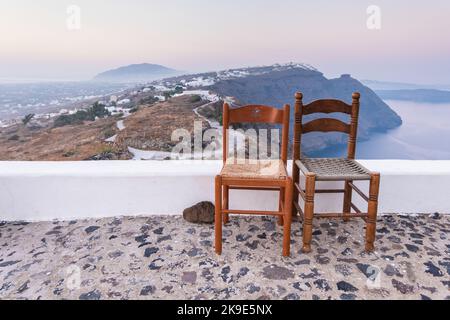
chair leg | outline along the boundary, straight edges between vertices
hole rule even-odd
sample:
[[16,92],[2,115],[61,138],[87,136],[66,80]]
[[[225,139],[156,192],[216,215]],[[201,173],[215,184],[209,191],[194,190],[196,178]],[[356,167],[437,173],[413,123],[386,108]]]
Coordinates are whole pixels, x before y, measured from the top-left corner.
[[344,218],[342,219],[346,222],[347,222],[351,219],[347,217],[344,217],[350,213],[351,213],[351,209],[352,193],[352,189],[349,183],[353,181],[345,181],[344,193],[343,212]]
[[290,256],[290,249],[291,233],[292,211],[293,184],[292,179],[288,178],[286,184],[284,202],[284,226],[283,230],[284,234],[283,239],[283,256],[288,257]]
[[[298,205],[299,199],[299,193],[295,185],[296,184],[300,185],[300,173],[298,167],[295,163],[295,161],[294,160],[293,173],[293,183],[292,181],[293,187],[293,203],[297,203]],[[294,218],[298,217],[299,213],[298,215],[297,209],[293,204],[292,206],[292,217]]]
[[314,215],[314,208],[315,186],[315,174],[310,173],[306,175],[305,196],[304,218],[303,223],[303,246],[302,250],[305,254],[311,252],[312,228],[313,219]]
[[221,176],[216,176],[215,181],[215,252],[219,255],[221,255],[222,251],[222,185]]
[[374,245],[376,230],[376,226],[378,206],[379,187],[380,181],[380,173],[372,173],[370,183],[369,193],[368,214],[366,226],[366,243],[365,247],[366,251],[371,252],[374,250]]
[[[230,209],[229,208],[229,188],[228,186],[224,186],[223,189],[223,208],[226,210]],[[223,215],[223,224],[225,224],[229,223],[229,215],[230,214],[226,213],[224,214]]]
[[[278,209],[281,213],[282,207],[282,202],[285,201],[285,188],[280,188],[279,195],[279,209]],[[278,225],[280,226],[284,226],[284,221],[283,216],[279,216],[278,219]],[[286,206],[286,203],[285,204]]]

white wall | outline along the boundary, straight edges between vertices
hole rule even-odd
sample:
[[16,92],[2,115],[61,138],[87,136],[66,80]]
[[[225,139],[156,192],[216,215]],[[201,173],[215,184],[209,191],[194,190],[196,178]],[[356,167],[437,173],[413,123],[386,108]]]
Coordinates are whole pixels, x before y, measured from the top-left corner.
[[[97,162],[0,162],[0,220],[27,220],[31,221],[127,215],[181,214],[183,209],[200,201],[207,200],[213,201],[214,176],[220,171],[221,161],[101,161]],[[450,161],[404,161],[382,160],[380,161],[360,161],[369,169],[381,172],[380,213],[450,213]],[[270,192],[234,191],[231,195],[231,208],[276,210],[277,194]],[[318,211],[333,211],[341,209],[341,195],[319,195],[316,207]],[[361,201],[360,209],[364,208]]]

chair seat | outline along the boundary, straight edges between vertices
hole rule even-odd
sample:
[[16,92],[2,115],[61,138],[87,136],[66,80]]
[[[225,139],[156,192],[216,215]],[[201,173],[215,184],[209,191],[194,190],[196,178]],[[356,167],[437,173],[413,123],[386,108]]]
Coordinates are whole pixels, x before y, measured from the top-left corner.
[[296,165],[305,173],[314,173],[316,176],[316,180],[320,181],[332,181],[355,180],[370,180],[370,171],[354,160],[349,159],[329,158],[305,158],[296,161]]
[[287,178],[288,176],[284,162],[281,160],[254,160],[244,159],[228,158],[222,170],[220,175],[225,178],[232,178],[255,179],[273,179],[282,180]]

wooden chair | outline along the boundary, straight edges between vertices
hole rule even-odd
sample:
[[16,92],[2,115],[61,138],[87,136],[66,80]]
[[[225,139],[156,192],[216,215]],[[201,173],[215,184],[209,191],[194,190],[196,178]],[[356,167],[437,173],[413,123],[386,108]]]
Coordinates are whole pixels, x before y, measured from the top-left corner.
[[[364,219],[366,223],[366,241],[365,248],[368,252],[374,250],[380,177],[380,173],[370,172],[355,160],[355,155],[360,99],[360,94],[355,92],[352,96],[352,104],[350,105],[338,100],[319,100],[303,106],[303,93],[296,93],[295,113],[293,178],[294,182],[293,209],[293,215],[299,213],[303,221],[303,252],[307,253],[311,251],[312,225],[314,217],[325,218],[343,218],[345,222],[354,217],[359,217]],[[301,157],[301,136],[311,132],[342,132],[349,135],[348,146],[348,155],[346,159],[312,159]],[[343,213],[331,213],[315,214],[314,209],[314,199],[316,193],[343,193]],[[350,125],[336,119],[326,118],[319,118],[303,124],[303,116],[318,113],[335,113],[335,112],[347,114],[351,116]],[[344,189],[328,189],[316,190],[316,181],[344,181]],[[352,190],[368,202],[368,213],[362,213],[360,209],[356,207],[352,201]],[[370,181],[368,197],[352,182],[361,180]],[[306,177],[305,189],[302,189],[300,182],[300,172]],[[304,202],[304,211],[299,204],[299,194]]]
[[[282,110],[272,107],[257,105],[249,105],[231,110],[226,102],[223,109],[223,168],[220,174],[216,176],[215,183],[215,252],[220,255],[222,251],[222,223],[229,223],[229,214],[266,215],[277,216],[279,224],[284,226],[283,247],[283,256],[290,256],[290,242],[292,207],[292,198],[293,188],[292,179],[288,176],[286,168],[289,134],[290,105],[285,105]],[[238,123],[266,123],[282,125],[281,160],[259,160],[245,161],[228,156],[229,126]],[[279,191],[279,211],[261,211],[237,210],[229,208],[229,190],[248,190]]]

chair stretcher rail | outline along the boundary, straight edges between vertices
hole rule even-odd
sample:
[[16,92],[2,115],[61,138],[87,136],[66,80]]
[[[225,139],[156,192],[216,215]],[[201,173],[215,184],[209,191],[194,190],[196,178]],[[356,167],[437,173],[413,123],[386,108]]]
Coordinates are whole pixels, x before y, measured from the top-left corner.
[[351,182],[348,182],[349,186],[356,192],[366,201],[368,202],[369,200],[369,198],[357,187]]
[[227,214],[238,214],[257,215],[266,215],[279,216],[283,216],[284,214],[283,212],[273,211],[262,211],[244,210],[222,210],[222,213]]

